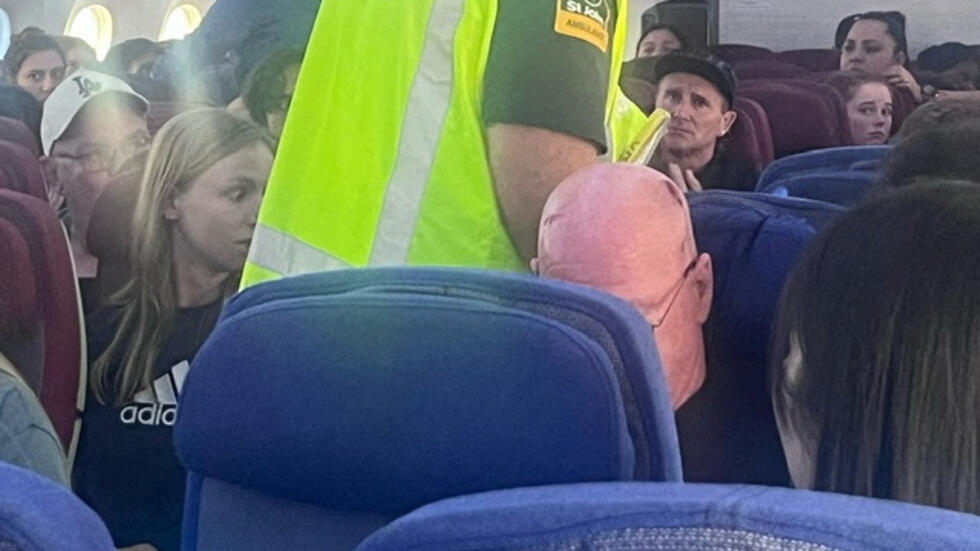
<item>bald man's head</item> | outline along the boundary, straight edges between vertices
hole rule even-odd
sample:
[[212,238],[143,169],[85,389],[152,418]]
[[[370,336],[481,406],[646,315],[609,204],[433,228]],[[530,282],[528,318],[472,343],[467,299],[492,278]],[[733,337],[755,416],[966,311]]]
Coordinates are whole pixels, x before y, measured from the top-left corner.
[[704,376],[704,354],[701,327],[709,314],[713,288],[710,257],[697,254],[687,201],[680,189],[666,176],[649,168],[627,165],[608,164],[594,166],[573,174],[552,193],[544,209],[539,233],[538,256],[531,266],[541,276],[593,286],[629,301],[646,317],[654,329],[675,408],[680,406],[700,386]]

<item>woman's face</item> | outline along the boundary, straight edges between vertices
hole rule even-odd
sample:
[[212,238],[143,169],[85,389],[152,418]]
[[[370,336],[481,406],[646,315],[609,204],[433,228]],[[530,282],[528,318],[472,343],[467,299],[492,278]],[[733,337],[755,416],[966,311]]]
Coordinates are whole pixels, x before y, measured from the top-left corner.
[[176,196],[164,212],[165,217],[173,223],[174,253],[175,266],[185,261],[203,267],[215,273],[233,273],[241,270],[245,263],[263,195],[273,163],[273,156],[268,146],[257,142],[224,158],[189,183],[187,189]]
[[39,102],[43,102],[63,79],[65,75],[65,64],[58,52],[51,50],[35,52],[26,58],[16,76],[16,82],[17,86],[31,93]]
[[897,51],[897,43],[893,37],[887,33],[887,24],[882,21],[866,19],[857,21],[850,30],[842,48],[840,63],[841,71],[856,70],[876,75],[884,75],[888,70],[896,65],[903,65],[905,61],[903,53]]
[[816,479],[816,432],[812,424],[802,420],[807,417],[804,412],[796,411],[800,406],[793,397],[794,390],[801,382],[804,368],[803,355],[798,339],[795,335],[791,337],[790,352],[783,362],[785,373],[784,381],[785,387],[777,390],[783,394],[782,400],[786,407],[780,407],[778,399],[773,403],[777,425],[793,484],[796,488],[814,489]]
[[860,86],[846,106],[854,145],[882,145],[888,140],[892,126],[893,114],[893,102],[890,90],[884,83],[867,83]]
[[680,41],[670,30],[664,29],[660,29],[649,32],[641,41],[638,48],[637,57],[648,57],[665,55],[672,52],[682,50],[682,45]]

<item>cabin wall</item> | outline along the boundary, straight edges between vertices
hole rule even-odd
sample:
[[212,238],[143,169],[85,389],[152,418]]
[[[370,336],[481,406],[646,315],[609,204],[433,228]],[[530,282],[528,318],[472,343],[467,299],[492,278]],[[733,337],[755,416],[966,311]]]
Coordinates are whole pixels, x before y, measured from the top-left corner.
[[7,12],[15,32],[29,25],[39,25],[51,34],[62,34],[74,14],[88,6],[98,4],[106,7],[111,13],[113,20],[113,44],[132,38],[141,37],[156,39],[159,35],[165,18],[174,7],[185,4],[195,5],[204,13],[213,4],[214,0],[0,0],[0,7]]

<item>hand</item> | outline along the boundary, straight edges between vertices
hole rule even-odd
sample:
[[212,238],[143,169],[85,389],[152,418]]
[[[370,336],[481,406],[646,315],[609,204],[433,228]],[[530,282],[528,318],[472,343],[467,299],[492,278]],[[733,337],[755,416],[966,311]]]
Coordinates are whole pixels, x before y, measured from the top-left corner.
[[924,102],[924,97],[922,93],[922,87],[911,73],[904,67],[900,65],[896,65],[887,71],[884,75],[887,82],[894,87],[908,90],[913,96],[916,104],[920,104]]
[[42,173],[44,177],[48,201],[55,211],[59,210],[65,200],[63,188],[61,184],[61,180],[58,176],[57,161],[49,157],[41,157],[41,163]]
[[702,186],[691,169],[682,170],[680,166],[674,163],[670,163],[668,168],[670,178],[685,192],[700,192],[704,190]]

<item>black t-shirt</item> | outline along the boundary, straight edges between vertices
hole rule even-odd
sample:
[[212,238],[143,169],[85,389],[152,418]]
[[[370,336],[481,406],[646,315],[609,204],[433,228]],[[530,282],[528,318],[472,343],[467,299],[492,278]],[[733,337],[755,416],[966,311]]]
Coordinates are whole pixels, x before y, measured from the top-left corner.
[[[119,547],[151,542],[161,551],[179,551],[186,475],[176,456],[172,438],[172,429],[176,416],[178,398],[191,361],[213,328],[221,308],[221,300],[205,306],[178,311],[171,333],[158,357],[155,367],[153,388],[140,391],[132,403],[119,407],[101,404],[89,390],[73,475],[73,486],[77,494],[101,516]],[[93,363],[108,346],[116,332],[118,311],[100,309],[87,319],[89,362]]]
[[718,189],[754,192],[760,175],[751,162],[744,159],[732,156],[722,152],[717,152],[714,158],[699,172],[695,174],[704,189]]
[[606,151],[605,110],[609,84],[610,58],[616,19],[616,0],[500,0],[484,81],[483,119],[487,126],[498,123],[532,126],[578,137],[593,142],[600,153]]

